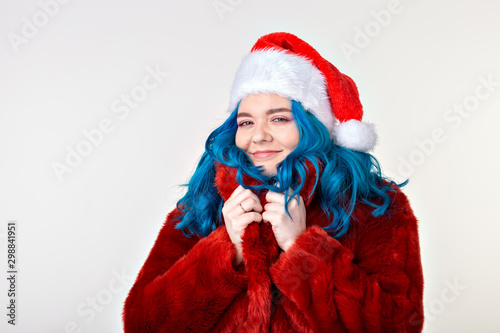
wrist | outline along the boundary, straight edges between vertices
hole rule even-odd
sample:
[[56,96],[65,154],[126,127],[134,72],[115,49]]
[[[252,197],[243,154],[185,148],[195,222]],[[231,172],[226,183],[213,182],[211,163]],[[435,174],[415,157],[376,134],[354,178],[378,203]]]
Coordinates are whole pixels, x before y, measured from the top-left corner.
[[282,250],[285,252],[293,245],[294,241],[290,241],[284,244],[283,245]]
[[243,256],[241,252],[237,251],[234,257],[233,258],[232,262],[234,270],[235,269],[237,269],[239,265],[243,262]]

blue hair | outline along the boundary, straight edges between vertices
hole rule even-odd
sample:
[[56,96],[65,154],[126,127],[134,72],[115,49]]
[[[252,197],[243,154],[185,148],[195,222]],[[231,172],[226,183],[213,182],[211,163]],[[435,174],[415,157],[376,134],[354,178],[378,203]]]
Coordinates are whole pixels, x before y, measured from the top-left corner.
[[[200,160],[196,169],[187,186],[187,193],[178,201],[177,206],[183,214],[175,228],[182,229],[186,236],[199,235],[205,237],[222,224],[222,211],[223,201],[214,185],[215,175],[215,161],[237,169],[237,182],[259,194],[265,189],[286,194],[285,209],[288,214],[288,202],[295,196],[299,196],[308,175],[308,163],[316,169],[316,179],[310,195],[318,189],[321,207],[331,223],[324,229],[336,238],[343,236],[349,228],[353,211],[357,202],[362,202],[374,208],[372,215],[379,216],[385,213],[392,200],[386,191],[394,190],[394,186],[404,186],[406,182],[399,185],[383,177],[379,163],[372,154],[352,151],[334,144],[327,129],[312,113],[305,111],[299,102],[291,100],[291,110],[300,134],[300,139],[296,148],[281,162],[277,166],[277,174],[271,177],[264,175],[262,167],[254,166],[245,152],[235,145],[235,135],[238,127],[236,120],[239,104],[224,123],[210,134],[205,145],[205,151]],[[262,185],[250,186],[243,184],[243,174],[261,181]],[[289,193],[290,187],[294,191]]]

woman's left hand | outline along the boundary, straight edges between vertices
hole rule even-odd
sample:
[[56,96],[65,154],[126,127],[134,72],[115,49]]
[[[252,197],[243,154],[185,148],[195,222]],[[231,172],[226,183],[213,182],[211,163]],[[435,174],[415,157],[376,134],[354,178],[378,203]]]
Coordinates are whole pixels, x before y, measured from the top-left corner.
[[285,212],[284,202],[285,204],[285,198],[284,194],[269,191],[266,196],[266,203],[262,215],[263,221],[271,224],[278,245],[283,251],[287,251],[291,245],[295,242],[296,238],[304,232],[306,228],[306,211],[302,197],[299,197],[299,202],[295,196],[289,203],[288,208],[290,216]]

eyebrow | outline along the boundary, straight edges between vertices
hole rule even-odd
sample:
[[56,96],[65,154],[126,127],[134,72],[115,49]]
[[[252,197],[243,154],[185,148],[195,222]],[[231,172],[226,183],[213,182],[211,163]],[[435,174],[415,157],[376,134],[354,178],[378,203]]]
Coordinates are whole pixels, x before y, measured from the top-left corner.
[[[283,107],[284,108],[278,108],[270,109],[266,111],[266,115],[268,115],[281,112],[291,112],[291,109]],[[245,112],[240,112],[242,113],[238,113],[237,118],[244,117],[251,117],[253,116],[249,113]]]

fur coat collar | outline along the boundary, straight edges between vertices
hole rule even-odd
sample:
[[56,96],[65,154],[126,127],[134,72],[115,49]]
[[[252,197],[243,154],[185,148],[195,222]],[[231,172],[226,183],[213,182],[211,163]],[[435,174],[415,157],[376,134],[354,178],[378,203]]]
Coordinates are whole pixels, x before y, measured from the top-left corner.
[[[275,288],[272,284],[268,269],[276,262],[281,251],[278,246],[271,227],[270,223],[257,223],[253,222],[247,227],[242,238],[242,245],[244,261],[243,263],[248,277],[248,289],[247,293],[249,300],[247,325],[246,329],[249,331],[264,332],[269,325],[270,318],[272,311],[272,293],[276,292]],[[216,168],[215,186],[225,202],[239,185],[236,178],[237,168],[231,167],[221,163],[217,163]],[[312,192],[316,178],[316,170],[311,163],[307,163],[307,177],[305,181],[304,186],[300,194],[303,199],[306,210],[308,210],[314,198],[314,193]],[[244,174],[243,184],[251,186],[261,185],[262,182]],[[265,196],[268,191],[263,191],[259,197],[263,207],[265,204]]]

